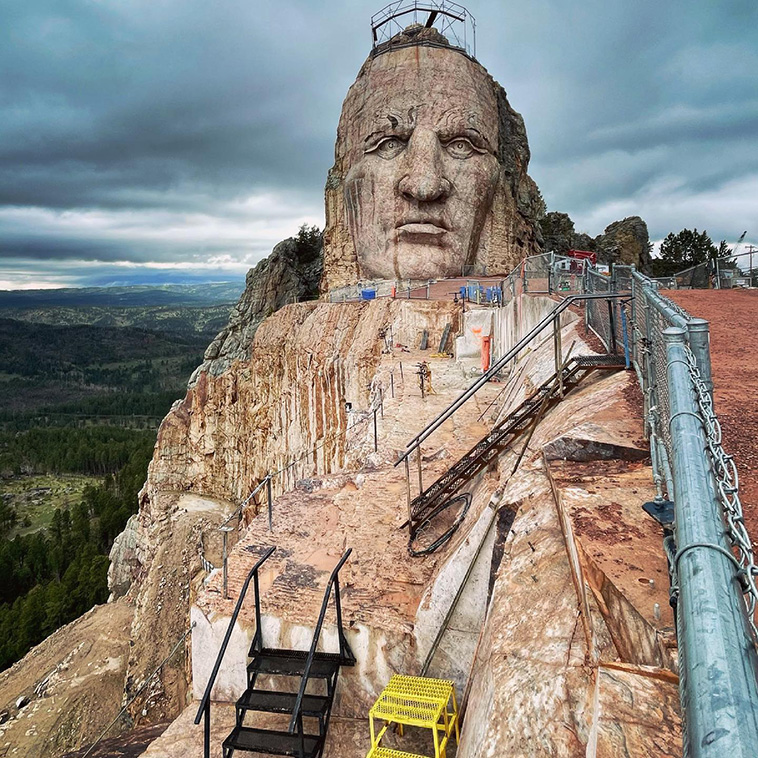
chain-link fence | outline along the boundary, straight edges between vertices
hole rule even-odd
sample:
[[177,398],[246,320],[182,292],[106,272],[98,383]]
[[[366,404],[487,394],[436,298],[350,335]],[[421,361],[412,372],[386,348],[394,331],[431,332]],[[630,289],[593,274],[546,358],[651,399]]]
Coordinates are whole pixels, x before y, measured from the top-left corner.
[[714,258],[682,270],[671,276],[661,277],[656,279],[664,289],[730,289],[736,287],[752,287],[758,285],[758,270],[753,268],[754,257],[758,263],[758,250],[751,246],[747,252]]
[[[614,354],[620,352],[625,342],[622,329],[624,319],[618,303],[613,299],[585,300],[585,323],[599,338],[608,352]],[[610,276],[599,272],[592,267],[588,267],[584,277],[584,291],[588,294],[615,293],[615,284]]]
[[755,619],[757,598],[755,554],[745,527],[734,459],[723,450],[720,424],[713,410],[708,323],[689,314],[659,293],[657,283],[635,272],[632,277],[632,359],[644,392],[644,410],[659,503],[666,497],[674,503],[672,578],[672,603],[676,608],[680,680],[686,756],[758,755],[758,662],[755,645],[758,635]]

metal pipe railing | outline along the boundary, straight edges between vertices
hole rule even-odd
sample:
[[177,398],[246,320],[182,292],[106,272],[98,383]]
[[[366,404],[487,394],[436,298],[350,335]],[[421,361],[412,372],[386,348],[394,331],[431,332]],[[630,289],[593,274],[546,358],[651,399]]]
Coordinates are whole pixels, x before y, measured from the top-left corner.
[[293,733],[296,727],[300,725],[302,735],[302,703],[319,640],[333,585],[335,589],[335,598],[340,654],[340,658],[344,657],[349,648],[342,628],[341,607],[339,591],[338,573],[352,552],[352,548],[348,548],[332,572],[326,587],[321,609],[304,669],[301,682],[289,726],[289,732]]
[[262,645],[261,617],[258,578],[258,571],[261,566],[275,551],[277,547],[270,547],[255,564],[249,573],[244,583],[228,626],[211,674],[209,678],[194,721],[196,726],[204,716],[204,758],[210,758],[210,719],[211,693],[235,625],[250,583],[254,578],[256,623],[256,629],[253,644],[258,650]]
[[749,628],[739,577],[740,567],[730,549],[716,494],[716,483],[706,454],[707,446],[703,425],[695,399],[686,350],[686,329],[670,327],[662,331],[666,349],[668,391],[670,408],[669,427],[672,444],[672,461],[675,511],[676,553],[674,564],[679,584],[678,612],[679,616],[680,686],[685,728],[685,754],[694,758],[755,758],[758,754],[758,658]]
[[409,442],[406,447],[408,448],[393,465],[397,466],[407,458],[440,426],[483,386],[487,383],[496,375],[543,331],[555,321],[568,307],[576,302],[594,300],[617,299],[625,296],[617,293],[603,292],[605,293],[571,295],[563,300],[509,350],[503,357],[498,360],[452,403]]

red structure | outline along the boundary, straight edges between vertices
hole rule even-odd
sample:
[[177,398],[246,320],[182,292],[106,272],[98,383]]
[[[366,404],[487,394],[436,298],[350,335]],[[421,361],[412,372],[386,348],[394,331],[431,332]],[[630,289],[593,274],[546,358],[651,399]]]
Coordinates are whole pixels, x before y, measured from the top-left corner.
[[567,250],[567,256],[579,260],[589,260],[592,265],[596,265],[597,261],[597,257],[596,253],[590,251],[576,250]]

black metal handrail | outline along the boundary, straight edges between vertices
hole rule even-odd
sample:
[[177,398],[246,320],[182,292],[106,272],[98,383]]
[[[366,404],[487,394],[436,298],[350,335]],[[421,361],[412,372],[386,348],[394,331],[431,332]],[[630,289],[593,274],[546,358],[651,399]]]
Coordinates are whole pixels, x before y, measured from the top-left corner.
[[408,459],[413,452],[442,424],[451,416],[471,397],[497,374],[527,346],[536,337],[547,327],[555,322],[562,312],[577,301],[596,300],[608,300],[615,299],[625,296],[618,293],[599,293],[571,295],[563,300],[551,311],[501,358],[494,363],[489,369],[433,420],[406,445],[407,449],[393,465],[396,466]]
[[253,644],[255,649],[260,650],[262,646],[261,616],[258,571],[261,566],[275,551],[277,547],[270,547],[255,564],[249,573],[243,585],[223,640],[194,721],[197,726],[204,715],[204,758],[210,758],[210,720],[211,692],[234,628],[239,613],[251,580],[254,580],[256,628]]
[[289,727],[289,732],[294,733],[295,728],[299,725],[302,738],[302,702],[310,675],[310,671],[315,655],[333,585],[335,589],[335,602],[339,643],[340,660],[355,660],[344,633],[342,619],[338,573],[352,552],[352,548],[348,548],[332,572],[326,587],[321,609],[315,629],[294,708]]

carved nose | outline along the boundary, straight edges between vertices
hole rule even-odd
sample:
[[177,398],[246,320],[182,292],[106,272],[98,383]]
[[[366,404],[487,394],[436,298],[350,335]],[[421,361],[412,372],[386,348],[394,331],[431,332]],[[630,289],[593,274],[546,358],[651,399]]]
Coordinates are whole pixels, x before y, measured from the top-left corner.
[[412,135],[406,150],[406,170],[398,183],[398,192],[407,199],[423,202],[431,202],[445,198],[449,195],[452,187],[451,182],[444,176],[444,172],[440,145],[436,135],[432,132],[426,133],[418,130]]

